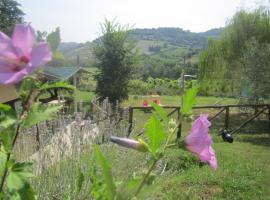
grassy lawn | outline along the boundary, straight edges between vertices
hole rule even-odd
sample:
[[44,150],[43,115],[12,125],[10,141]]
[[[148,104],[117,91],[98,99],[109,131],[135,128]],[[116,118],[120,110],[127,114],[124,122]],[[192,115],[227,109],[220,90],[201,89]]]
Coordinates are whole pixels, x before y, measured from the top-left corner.
[[[206,200],[210,199],[219,200],[225,199],[232,200],[270,200],[270,161],[269,157],[270,149],[270,136],[268,133],[268,122],[265,123],[266,131],[245,133],[241,132],[234,135],[234,143],[231,144],[223,142],[221,138],[217,133],[217,129],[223,127],[223,119],[221,119],[221,124],[217,123],[217,128],[211,128],[210,131],[214,141],[214,148],[217,156],[219,168],[215,172],[211,170],[209,166],[200,164],[197,158],[189,152],[176,148],[168,149],[166,155],[157,165],[148,183],[136,199],[145,200],[188,200],[199,199]],[[63,199],[74,191],[74,187],[76,180],[77,166],[81,167],[85,177],[85,182],[81,193],[85,194],[89,192],[91,175],[91,170],[100,168],[95,159],[92,146],[85,147],[81,156],[76,155],[73,159],[77,161],[63,160],[41,175],[34,182],[39,195],[43,199]],[[110,162],[114,179],[116,181],[118,190],[125,197],[123,200],[129,199],[132,192],[128,194],[125,193],[128,183],[128,179],[135,175],[139,177],[147,171],[150,163],[148,163],[149,157],[139,152],[132,150],[123,148],[110,143],[106,143],[100,146],[104,154]],[[136,138],[136,132],[143,127],[150,114],[139,111],[134,119],[138,121],[132,136]],[[220,100],[219,98],[211,97],[198,97],[198,105],[210,105]],[[179,97],[173,97],[163,96],[161,100],[164,105],[176,105],[180,101]],[[141,101],[140,97],[135,98],[133,96],[122,104],[127,105],[140,105]],[[236,102],[236,99],[225,99],[220,103],[225,104],[232,104]],[[242,119],[238,115],[232,119],[236,125],[241,123]],[[79,92],[81,99],[85,94],[85,98],[91,97],[89,93]],[[184,126],[183,137],[186,135],[189,129]]]
[[[171,154],[167,166],[167,171],[156,179],[155,183],[144,189],[144,192],[141,196],[142,199],[226,199],[249,200],[258,199],[270,199],[270,162],[269,158],[270,142],[269,135],[259,135],[253,136],[254,141],[244,142],[250,135],[241,135],[235,143],[231,144],[220,142],[216,142],[214,146],[217,156],[219,164],[219,169],[215,172],[211,171],[208,166],[200,166],[193,161],[190,157],[180,150],[171,150]],[[256,138],[260,138],[265,142],[256,143]]]
[[[199,96],[198,98],[197,96],[197,104],[195,105],[202,105],[200,106],[206,105],[210,105],[219,104],[223,105],[230,104],[235,104],[237,103],[237,99],[231,98],[210,97],[203,97]],[[162,105],[179,106],[181,101],[181,97],[179,96],[167,96],[163,95],[165,96],[161,96],[161,103]],[[127,107],[130,106],[142,106],[143,101],[143,97],[142,96],[132,95],[128,97],[130,98],[129,99],[123,102],[123,106]]]
[[[205,97],[199,96],[197,98],[197,105],[199,106],[219,104],[221,105],[232,104],[237,104],[238,99],[230,98],[209,97]],[[138,133],[142,130],[145,123],[149,117],[150,117],[151,113],[147,113],[141,110],[134,110],[133,116],[134,128],[134,133]],[[179,106],[181,101],[181,97],[179,96],[161,96],[161,105]],[[129,96],[129,99],[123,102],[123,106],[125,107],[134,106],[142,106],[143,98],[142,96],[136,96],[132,95],[134,96]],[[206,109],[197,109],[199,110],[194,110],[194,115],[197,116],[201,113],[205,113],[205,112],[209,113],[210,116],[213,115],[219,111],[215,109],[204,110]],[[166,109],[167,113],[171,112],[174,109]],[[172,116],[177,119],[177,114],[176,113]]]
[[[270,138],[268,134],[246,135],[241,134],[232,144],[222,142],[219,137],[214,137],[214,148],[217,156],[219,168],[215,172],[211,170],[209,166],[200,164],[197,158],[189,152],[175,148],[167,150],[166,156],[159,162],[152,174],[151,178],[136,199],[141,200],[161,200],[204,199],[223,200],[221,199],[234,200],[269,200],[270,194],[270,162],[269,158],[270,144]],[[94,157],[93,148],[87,147],[79,159],[75,158],[76,162],[68,161],[64,160],[43,174],[34,181],[35,189],[39,194],[40,199],[64,199],[65,196],[72,193],[78,165],[84,172],[85,180],[81,194],[89,193],[91,172],[94,168],[99,169],[99,165]],[[126,194],[128,179],[135,175],[139,177],[146,172],[150,164],[147,162],[148,157],[141,153],[133,150],[127,149],[109,143],[101,145],[102,151],[110,162],[114,179],[117,183],[118,191],[125,197],[120,200],[128,200],[133,193]]]
[[[237,103],[237,99],[229,98],[209,97],[200,97],[200,95],[197,99],[197,105],[210,105],[219,104],[223,105],[230,104],[235,104]],[[161,96],[161,104],[163,105],[167,105],[176,106],[180,105],[181,99],[181,97],[179,96],[169,96],[163,95],[165,96]],[[142,106],[143,101],[143,97],[142,96],[130,95],[128,100],[125,101],[121,104],[125,107],[132,106]],[[87,101],[93,99],[95,96],[94,92],[91,92],[76,90],[75,94],[76,96],[76,100],[78,101],[82,100],[83,101]]]
[[96,95],[92,92],[90,92],[77,90],[75,92],[76,97],[76,101],[88,101],[92,100],[95,96]]

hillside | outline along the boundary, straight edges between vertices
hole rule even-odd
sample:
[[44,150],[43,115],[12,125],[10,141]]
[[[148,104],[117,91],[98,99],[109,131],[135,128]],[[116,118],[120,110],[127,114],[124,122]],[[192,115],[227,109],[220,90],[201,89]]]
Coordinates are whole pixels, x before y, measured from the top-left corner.
[[218,36],[221,30],[222,29],[212,29],[208,31],[200,33],[196,33],[188,31],[184,31],[183,29],[179,28],[159,28],[155,29],[135,29],[131,31],[130,36],[133,38],[137,41],[143,40],[154,41],[162,41],[167,43],[168,44],[174,45],[182,47],[200,49],[205,48],[207,44],[207,38],[210,37],[214,37]]
[[[207,41],[209,37],[218,37],[222,29],[221,28],[209,30],[205,32],[197,33],[186,31],[180,28],[158,28],[154,29],[134,29],[130,31],[130,40],[135,42],[136,47],[142,56],[142,62],[139,68],[141,74],[145,79],[149,76],[156,77],[162,77],[175,78],[180,74],[174,72],[179,71],[180,65],[183,65],[184,61],[184,57],[188,64],[196,68],[197,60],[199,52],[207,46]],[[93,66],[93,62],[94,58],[93,53],[93,42],[88,42],[83,44],[71,42],[73,43],[61,43],[59,49],[64,55],[67,60],[76,60],[78,54],[80,57],[81,65],[88,66]]]

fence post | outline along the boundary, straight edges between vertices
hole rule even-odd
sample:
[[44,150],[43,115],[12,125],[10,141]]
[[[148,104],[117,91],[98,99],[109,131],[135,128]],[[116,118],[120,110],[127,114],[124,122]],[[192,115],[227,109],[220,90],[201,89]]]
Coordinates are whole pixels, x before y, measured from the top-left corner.
[[229,106],[226,106],[225,109],[226,113],[225,114],[225,125],[224,123],[225,129],[228,129],[229,127]]
[[269,125],[269,136],[270,134],[270,105],[268,105],[268,115],[269,123],[268,121]]
[[180,121],[180,109],[179,107],[177,114],[178,114],[177,117],[178,121],[178,125],[177,138],[176,137],[177,141],[181,136],[181,130],[182,132],[181,128],[182,130],[182,125]]
[[36,126],[36,143],[37,141],[36,150],[38,151],[40,147],[40,138],[39,127],[37,123]]
[[133,108],[131,107],[129,107],[129,122],[128,135],[127,136],[129,137],[132,131],[133,116]]

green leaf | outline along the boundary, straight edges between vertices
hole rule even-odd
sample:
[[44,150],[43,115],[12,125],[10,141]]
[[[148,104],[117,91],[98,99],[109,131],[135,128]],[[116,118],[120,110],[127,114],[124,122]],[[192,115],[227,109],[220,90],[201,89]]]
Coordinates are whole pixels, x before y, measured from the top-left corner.
[[80,167],[78,167],[77,177],[77,181],[76,188],[75,198],[78,199],[79,194],[82,188],[83,183],[85,179],[85,178],[82,172]]
[[190,111],[192,108],[196,103],[196,96],[198,91],[198,87],[194,87],[190,89],[186,91],[186,92],[183,97],[182,107],[181,109],[181,113],[182,115],[186,115],[190,114]]
[[161,119],[165,122],[168,122],[169,120],[169,119],[165,110],[160,106],[154,103],[151,103],[151,107],[152,106],[159,117]]
[[129,191],[131,192],[135,189],[138,188],[138,187],[142,180],[142,177],[141,176],[137,176],[134,172],[132,176],[128,181],[127,186]]
[[33,176],[32,172],[32,163],[28,163],[24,162],[26,163],[16,163],[10,168],[9,173],[7,177],[7,187],[11,190],[13,189],[18,190],[22,189],[28,183],[27,179]]
[[41,122],[51,119],[56,117],[56,113],[62,108],[62,105],[47,105],[36,103],[34,104],[33,104],[28,113],[26,117],[23,121],[23,126],[26,127],[30,127]]
[[148,138],[150,142],[149,148],[154,157],[156,157],[158,151],[164,141],[166,140],[167,136],[164,130],[164,128],[162,124],[156,115],[154,113],[148,121],[145,128],[146,128],[145,134]]
[[7,116],[3,119],[5,120],[1,120],[0,126],[2,129],[6,129],[16,124],[17,120],[14,118],[12,118],[8,116]]
[[46,83],[42,85],[39,89],[41,91],[43,91],[57,88],[58,89],[64,89],[72,91],[75,90],[75,87],[66,82],[54,82],[52,83]]
[[30,185],[29,183],[26,183],[23,188],[18,191],[18,192],[20,196],[21,200],[33,200],[37,199],[35,197],[35,193],[33,189]]
[[16,112],[8,105],[7,105],[0,103],[0,129],[4,129],[9,128],[9,127],[14,125],[17,121],[16,116]]
[[21,177],[19,173],[14,172],[10,172],[7,177],[7,187],[11,190],[16,189],[14,190],[18,190],[22,188],[23,188],[26,183],[26,180],[22,177]]
[[96,158],[97,156],[98,161],[101,166],[103,170],[103,174],[106,186],[107,193],[108,197],[109,200],[114,200],[116,196],[116,187],[112,177],[111,170],[111,169],[108,162],[102,152],[99,146],[97,144],[95,147]]
[[1,136],[2,143],[4,147],[5,151],[9,152],[11,150],[12,146],[15,136],[15,129],[10,128],[12,129],[10,130],[6,129],[2,130],[0,137]]
[[26,101],[31,90],[32,91],[37,89],[39,84],[41,83],[36,77],[32,76],[26,76],[21,83],[20,88],[20,99],[22,102],[22,104],[25,104]]
[[[15,163],[12,167],[12,171],[15,172],[26,172],[31,174],[30,176],[32,176],[32,173],[31,173],[33,164],[30,162],[17,162],[19,163]],[[29,177],[28,175],[27,177]]]
[[11,112],[12,107],[11,109],[11,106],[1,103],[0,104],[0,110],[1,112],[8,113],[10,110]]
[[6,165],[7,159],[7,155],[6,151],[2,148],[0,150],[0,178],[1,176],[0,180],[1,182],[1,178],[3,177],[3,175]]

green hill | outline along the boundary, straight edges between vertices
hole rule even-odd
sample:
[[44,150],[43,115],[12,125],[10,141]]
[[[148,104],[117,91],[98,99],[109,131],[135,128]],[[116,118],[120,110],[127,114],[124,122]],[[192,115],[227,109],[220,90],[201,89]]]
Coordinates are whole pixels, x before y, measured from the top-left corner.
[[[196,68],[197,60],[199,52],[207,46],[207,41],[209,37],[218,37],[222,29],[212,29],[206,32],[196,33],[184,30],[180,28],[158,28],[154,29],[134,29],[130,31],[130,40],[134,41],[135,44],[142,57],[142,62],[139,64],[138,71],[139,76],[145,78],[149,76],[156,77],[163,77],[174,78],[179,76],[181,66],[184,66],[184,56],[185,58],[185,64],[194,68]],[[62,52],[66,59],[74,63],[78,54],[80,57],[81,66],[93,66],[94,57],[93,54],[93,42],[87,42],[83,44],[74,42],[70,43],[61,43],[59,50]]]
[[142,40],[155,41],[162,41],[167,43],[168,44],[174,45],[182,47],[200,49],[205,48],[207,44],[207,38],[210,37],[215,37],[219,35],[221,29],[212,29],[208,31],[200,33],[196,33],[188,31],[184,31],[183,29],[179,28],[158,28],[156,29],[135,29],[131,31],[130,36],[133,38],[138,41]]

